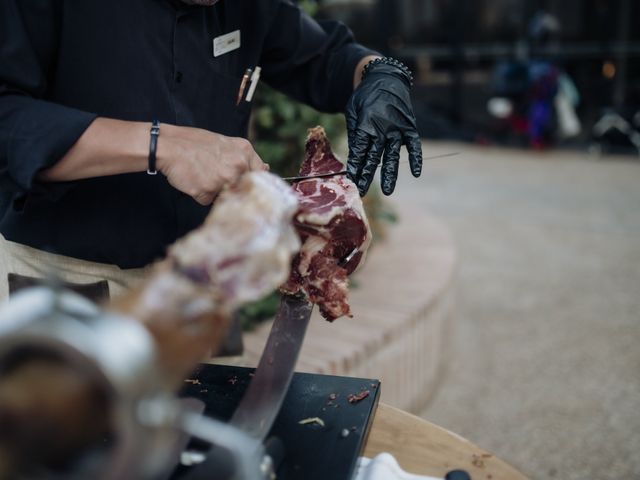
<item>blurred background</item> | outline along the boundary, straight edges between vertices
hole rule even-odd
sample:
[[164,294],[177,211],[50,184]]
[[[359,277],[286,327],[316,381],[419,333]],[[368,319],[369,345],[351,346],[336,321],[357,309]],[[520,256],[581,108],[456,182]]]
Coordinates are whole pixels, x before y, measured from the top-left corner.
[[[409,222],[415,242],[427,251],[432,247],[429,233],[420,234],[415,211],[438,220],[449,233],[447,237],[457,252],[454,278],[455,304],[451,332],[439,338],[431,359],[443,368],[423,365],[435,378],[423,403],[412,410],[490,450],[533,479],[640,479],[640,184],[640,2],[627,0],[306,0],[300,4],[318,18],[340,19],[352,28],[360,42],[407,63],[415,73],[414,103],[426,156],[456,152],[457,156],[426,161],[422,179],[415,180],[403,170],[395,196],[383,202],[375,192],[371,215],[398,220],[388,225],[390,236],[373,249],[372,260],[390,255],[395,246],[393,232]],[[325,125],[345,159],[344,126],[341,116],[324,116],[290,102],[274,92],[262,90],[252,129],[261,155],[283,170],[296,170],[306,128],[316,123]],[[442,272],[425,267],[420,274],[430,286]],[[407,258],[406,272],[421,266]],[[366,293],[366,277],[358,287]]]
[[[412,67],[416,77],[414,96],[421,132],[426,138],[451,139],[539,147],[563,145],[639,153],[640,141],[624,130],[623,123],[636,132],[640,126],[640,3],[629,0],[322,0],[318,17],[338,18],[348,24],[361,42],[402,60]],[[608,114],[615,116],[602,124],[593,130]],[[503,102],[491,102],[492,98],[508,100],[510,108]]]

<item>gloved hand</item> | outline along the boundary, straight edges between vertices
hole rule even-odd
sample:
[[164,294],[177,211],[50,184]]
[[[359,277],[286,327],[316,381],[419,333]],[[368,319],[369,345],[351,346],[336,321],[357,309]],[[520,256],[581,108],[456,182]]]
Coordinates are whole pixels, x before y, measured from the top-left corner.
[[408,69],[398,62],[391,59],[377,59],[365,67],[363,80],[354,92],[347,106],[346,112],[349,146],[349,155],[347,167],[348,174],[357,186],[362,197],[366,194],[372,182],[376,170],[382,157],[381,182],[383,194],[390,195],[394,190],[398,174],[401,145],[406,145],[409,155],[410,168],[414,177],[420,177],[422,166],[422,156],[421,145],[409,93],[412,81],[411,75]]

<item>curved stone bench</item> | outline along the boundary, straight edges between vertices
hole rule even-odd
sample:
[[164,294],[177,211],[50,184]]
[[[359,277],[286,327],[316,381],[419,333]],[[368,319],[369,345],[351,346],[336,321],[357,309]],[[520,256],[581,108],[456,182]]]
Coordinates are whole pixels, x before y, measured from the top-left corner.
[[[456,252],[448,230],[442,223],[429,214],[404,208],[402,217],[397,224],[388,229],[387,238],[372,249],[365,265],[354,277],[358,286],[350,291],[350,301],[354,318],[342,318],[332,323],[324,321],[316,311],[312,317],[297,367],[297,371],[371,378],[379,378],[382,382],[382,400],[403,410],[418,412],[426,403],[435,390],[445,358],[447,340],[450,332],[454,306],[453,281],[456,262]],[[245,335],[245,358],[249,366],[257,364],[272,323],[268,322]]]

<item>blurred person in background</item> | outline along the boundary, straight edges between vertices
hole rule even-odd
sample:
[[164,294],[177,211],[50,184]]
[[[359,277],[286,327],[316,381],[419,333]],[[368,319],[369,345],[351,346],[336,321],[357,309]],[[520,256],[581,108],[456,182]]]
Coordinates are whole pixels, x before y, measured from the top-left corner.
[[507,121],[510,129],[517,135],[526,137],[529,147],[536,150],[545,148],[557,141],[575,137],[581,133],[581,125],[575,109],[580,100],[578,91],[570,77],[553,61],[535,58],[536,51],[542,50],[555,42],[560,31],[560,25],[556,17],[541,10],[534,16],[529,25],[528,35],[530,51],[534,52],[525,59],[500,63],[495,69],[492,89],[495,96],[489,100],[488,107],[491,114]]

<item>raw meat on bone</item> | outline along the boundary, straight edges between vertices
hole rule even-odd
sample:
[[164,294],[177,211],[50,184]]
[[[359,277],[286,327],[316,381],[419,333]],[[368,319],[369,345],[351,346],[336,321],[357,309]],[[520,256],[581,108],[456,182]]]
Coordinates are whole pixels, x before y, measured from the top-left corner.
[[[296,182],[293,189],[299,196],[300,207],[294,218],[294,223],[302,242],[300,253],[293,259],[291,275],[281,290],[292,295],[303,291],[311,302],[318,304],[323,317],[330,321],[342,316],[352,316],[347,300],[348,290],[348,275],[355,271],[363,262],[371,240],[371,232],[357,188],[345,174],[331,177],[309,179]],[[339,172],[344,170],[344,166],[334,155],[323,128],[317,127],[310,130],[307,140],[305,158],[300,170],[300,176]],[[341,262],[355,250],[358,252],[343,266]]]

